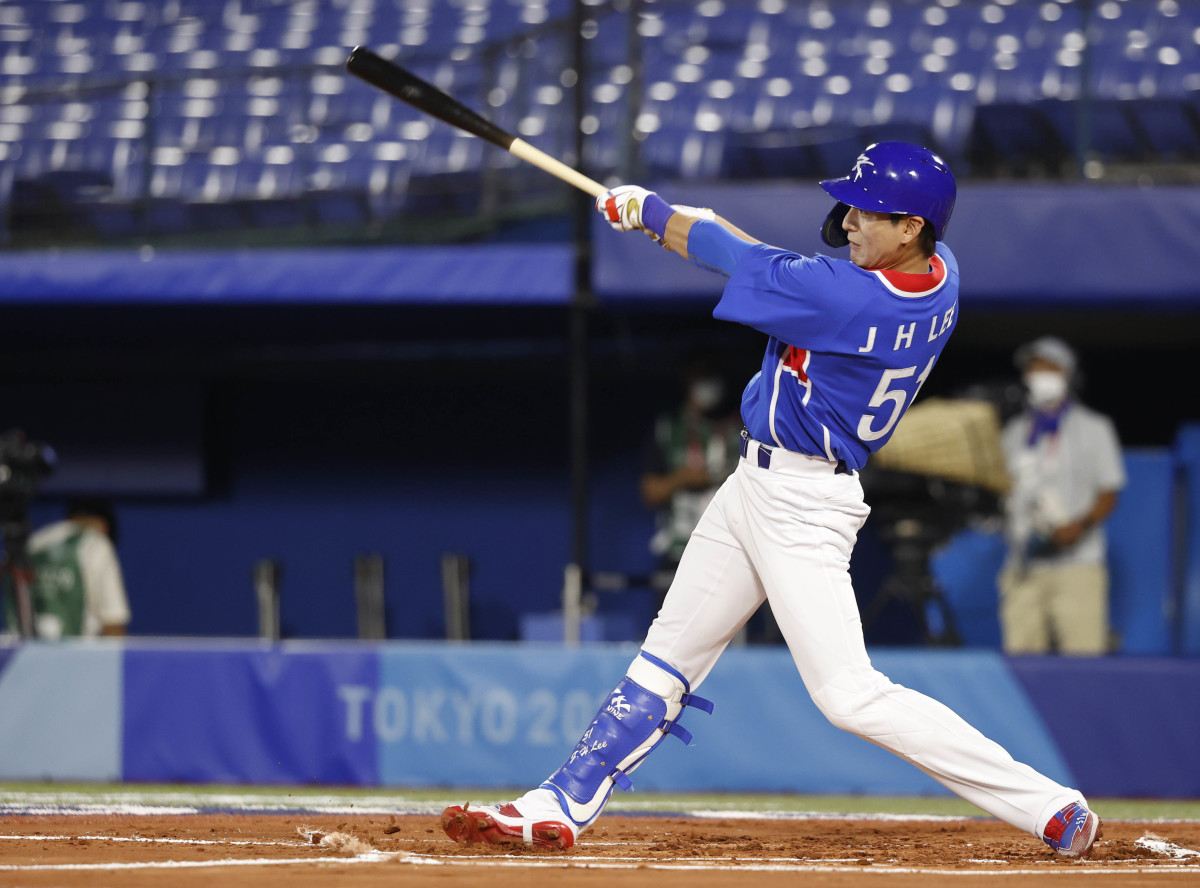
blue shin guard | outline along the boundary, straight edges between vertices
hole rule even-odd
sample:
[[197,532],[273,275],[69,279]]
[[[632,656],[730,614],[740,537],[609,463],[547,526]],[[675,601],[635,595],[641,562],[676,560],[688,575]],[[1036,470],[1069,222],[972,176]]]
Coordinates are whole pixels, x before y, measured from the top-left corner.
[[676,670],[652,655],[641,652],[631,665],[626,676],[610,694],[568,759],[542,786],[556,794],[563,809],[581,829],[591,825],[603,808],[616,785],[626,790],[633,788],[629,775],[669,733],[691,745],[692,736],[677,722],[683,709],[689,706],[711,713],[713,708],[709,701],[689,693],[689,684]]

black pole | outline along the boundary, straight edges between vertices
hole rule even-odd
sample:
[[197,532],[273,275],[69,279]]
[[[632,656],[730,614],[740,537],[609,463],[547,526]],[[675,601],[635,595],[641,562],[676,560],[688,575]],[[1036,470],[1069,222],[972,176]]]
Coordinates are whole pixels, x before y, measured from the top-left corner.
[[1080,98],[1077,104],[1075,118],[1076,129],[1074,151],[1076,174],[1079,178],[1087,178],[1087,166],[1092,143],[1093,108],[1095,96],[1091,80],[1092,76],[1093,60],[1092,41],[1094,36],[1092,22],[1092,0],[1080,0],[1079,6],[1081,31],[1084,35],[1084,44],[1081,54],[1080,75],[1081,81]]
[[642,104],[644,72],[642,39],[639,30],[643,0],[627,0],[617,9],[622,10],[626,18],[626,57],[630,72],[630,79],[626,87],[625,111],[622,120],[622,130],[620,136],[620,152],[619,177],[624,184],[641,180],[640,155],[640,141],[637,135],[637,122]]
[[[590,229],[591,197],[573,189],[573,233],[575,253],[574,270],[574,293],[569,312],[569,426],[572,517],[571,561],[586,578],[589,568],[588,484],[589,472],[588,434],[589,418],[589,318],[592,306]],[[582,121],[585,113],[586,65],[583,30],[587,8],[581,3],[574,3],[572,18],[572,54],[576,79],[573,90],[572,143],[577,168],[584,171],[584,135]]]

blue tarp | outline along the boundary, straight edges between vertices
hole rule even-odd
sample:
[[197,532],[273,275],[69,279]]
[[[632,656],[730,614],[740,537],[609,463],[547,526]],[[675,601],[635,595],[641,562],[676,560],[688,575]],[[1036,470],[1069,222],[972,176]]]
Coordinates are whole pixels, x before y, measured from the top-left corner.
[[1181,631],[1180,651],[1192,655],[1200,654],[1200,423],[1193,422],[1182,426],[1176,444],[1176,455],[1180,472],[1179,479],[1182,508],[1189,519],[1185,522],[1182,544],[1184,548],[1182,555],[1182,599],[1179,603]]
[[[485,644],[288,642],[276,645],[228,640],[129,640],[21,645],[0,669],[0,710],[13,716],[0,721],[0,779],[62,779],[490,787],[529,786],[559,766],[637,651],[634,645]],[[1091,795],[1193,797],[1200,792],[1200,763],[1194,753],[1200,713],[1192,703],[1200,694],[1200,661],[1157,658],[1005,658],[991,651],[873,651],[873,663],[895,681],[939,699],[1022,761]],[[687,749],[671,738],[633,778],[639,789],[915,794],[946,792],[921,772],[881,749],[833,728],[812,705],[785,647],[728,649],[700,691],[716,704],[712,716],[690,710],[683,719],[697,742]],[[46,708],[48,694],[71,705]]]
[[65,251],[0,254],[0,303],[96,302],[103,303],[290,303],[294,302],[564,304],[573,292],[573,252],[568,245],[501,245],[169,251]]
[[[1016,309],[1130,307],[1141,309],[1194,309],[1200,305],[1200,281],[1194,270],[1194,244],[1200,241],[1200,188],[1182,186],[1148,188],[1104,186],[988,185],[973,184],[961,186],[946,241],[958,258],[962,276],[963,309]],[[745,185],[664,185],[660,192],[672,203],[709,207],[760,240],[805,254],[846,255],[821,243],[818,230],[833,201],[815,184],[767,184]],[[603,298],[718,297],[725,279],[694,267],[636,237],[620,236],[597,218],[594,234],[596,292]]]
[[[1008,662],[1060,749],[1067,755],[1082,791],[1093,795],[1194,798],[1200,795],[1200,766],[1197,762],[1197,737],[1200,730],[1200,663],[1193,659],[1075,658],[1030,657],[1013,659]],[[1178,770],[1160,765],[1166,762],[1186,763]]]
[[[0,254],[0,303],[107,302],[296,302],[566,304],[574,289],[573,249],[569,244],[493,244],[460,246],[323,248],[208,251],[106,250]],[[947,242],[961,261],[964,309],[1097,308],[1179,309],[1200,307],[1200,281],[1193,271],[1193,245],[1200,241],[1200,188],[1075,185],[968,184],[961,187]],[[819,241],[818,229],[832,202],[814,182],[729,185],[667,184],[660,189],[671,202],[712,207],[760,239],[803,253],[833,252]],[[640,237],[615,234],[597,215],[593,232],[595,290],[603,300],[717,299],[724,279],[679,261]]]

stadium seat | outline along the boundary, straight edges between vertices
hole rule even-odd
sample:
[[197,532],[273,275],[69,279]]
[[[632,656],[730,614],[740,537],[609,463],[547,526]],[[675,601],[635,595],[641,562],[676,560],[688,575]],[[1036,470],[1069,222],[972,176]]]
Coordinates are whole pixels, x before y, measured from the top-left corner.
[[1061,143],[1069,148],[1077,147],[1081,136],[1080,125],[1086,126],[1084,149],[1089,155],[1102,160],[1132,161],[1147,158],[1150,147],[1135,129],[1126,109],[1127,103],[1116,101],[1098,101],[1085,104],[1047,100],[1037,105],[1056,132]]
[[1006,174],[1020,176],[1035,174],[1055,174],[1061,171],[1070,156],[1070,149],[1040,108],[1031,105],[1013,104],[981,105],[976,111],[967,149],[967,158],[976,174],[985,175]]
[[1157,99],[1126,103],[1126,109],[1149,145],[1154,156],[1169,161],[1200,161],[1200,110],[1196,106],[1177,99]]
[[[307,183],[333,181],[322,193],[348,188],[368,195],[374,214],[401,204],[405,190],[422,177],[444,177],[420,198],[447,192],[446,182],[516,162],[345,75],[339,68],[350,45],[362,42],[403,60],[424,78],[555,156],[569,154],[571,38],[564,25],[574,8],[568,0],[409,4],[385,0],[207,0],[83,2],[4,0],[0,16],[0,165],[9,180],[60,170],[99,170],[112,178],[114,200],[237,202],[247,192],[302,199]],[[878,138],[918,138],[983,173],[1061,174],[1075,146],[1075,102],[1091,90],[1100,101],[1091,112],[1092,148],[1100,159],[1193,162],[1200,156],[1200,5],[1129,0],[1093,5],[1086,34],[1091,74],[1083,83],[1084,7],[1078,2],[1012,2],[773,0],[645,0],[634,23],[606,4],[585,5],[589,134],[584,164],[600,176],[627,162],[624,132],[631,119],[652,135],[637,146],[649,170],[660,176],[758,176],[819,174],[843,164],[850,144]],[[291,147],[296,176],[265,159]],[[68,101],[48,93],[30,99],[29,89],[82,89]],[[629,104],[636,61],[644,76],[637,109]],[[342,164],[319,159],[339,145],[349,153]]]

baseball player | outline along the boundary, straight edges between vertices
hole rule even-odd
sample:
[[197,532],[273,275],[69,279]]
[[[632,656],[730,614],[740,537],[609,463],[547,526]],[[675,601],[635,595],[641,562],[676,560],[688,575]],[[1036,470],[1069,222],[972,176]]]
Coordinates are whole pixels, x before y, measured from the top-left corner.
[[524,843],[565,849],[596,820],[615,787],[629,788],[631,773],[668,734],[691,740],[678,718],[687,706],[711,712],[712,704],[694,694],[734,635],[766,598],[813,702],[834,725],[889,750],[989,813],[1041,839],[1063,856],[1085,857],[1099,834],[1100,822],[1079,791],[1057,784],[1011,756],[937,701],[891,682],[869,662],[848,568],[857,533],[868,515],[858,474],[872,452],[884,445],[933,368],[957,321],[959,277],[956,259],[942,241],[956,199],[956,180],[943,160],[927,149],[899,141],[867,146],[847,176],[819,183],[836,202],[822,226],[823,241],[832,247],[849,246],[849,260],[805,256],[761,243],[710,211],[672,205],[636,185],[615,188],[597,198],[597,208],[617,231],[641,230],[692,262],[729,277],[713,315],[755,328],[768,336],[763,363],[743,392],[741,462],[704,513],[641,650],[564,764],[537,788],[508,804],[451,806],[442,813],[442,828],[457,842]]

